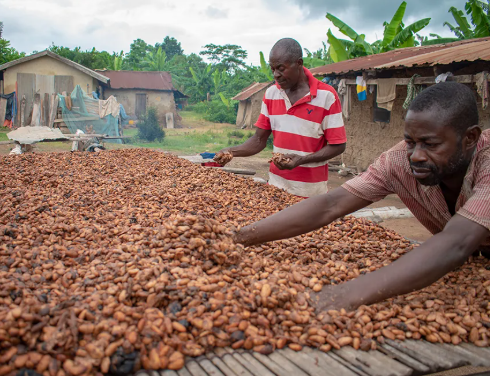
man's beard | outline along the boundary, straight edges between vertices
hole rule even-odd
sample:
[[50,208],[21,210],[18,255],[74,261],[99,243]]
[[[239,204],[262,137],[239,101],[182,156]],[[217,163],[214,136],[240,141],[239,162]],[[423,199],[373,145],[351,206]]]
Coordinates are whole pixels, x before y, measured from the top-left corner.
[[411,167],[430,170],[431,174],[427,177],[423,179],[417,179],[417,181],[423,185],[428,186],[433,186],[438,185],[446,178],[457,173],[466,172],[467,166],[468,168],[469,160],[465,156],[462,151],[462,145],[459,145],[458,149],[448,162],[446,166],[443,167],[439,170],[435,165],[427,163],[423,163],[417,162],[413,163],[409,161]]

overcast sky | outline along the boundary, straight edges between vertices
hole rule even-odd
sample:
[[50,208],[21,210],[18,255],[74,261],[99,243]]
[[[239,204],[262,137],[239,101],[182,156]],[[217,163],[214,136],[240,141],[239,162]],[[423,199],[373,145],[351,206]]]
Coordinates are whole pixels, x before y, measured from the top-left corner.
[[[248,63],[259,64],[259,50],[267,55],[275,41],[283,37],[291,37],[297,39],[303,47],[313,50],[320,48],[326,39],[326,31],[331,28],[335,35],[342,36],[325,17],[326,12],[330,12],[347,23],[359,33],[365,33],[368,41],[372,42],[381,37],[383,32],[383,22],[390,20],[401,1],[383,0],[231,0],[223,1],[201,0],[0,0],[0,19],[4,24],[4,36],[16,49],[29,53],[46,49],[52,43],[72,48],[79,46],[84,50],[94,47],[99,50],[128,52],[131,42],[135,39],[140,38],[151,44],[162,41],[166,35],[174,37],[180,42],[186,54],[199,52],[205,44],[238,44],[249,52]],[[445,36],[454,36],[442,25],[444,21],[455,23],[448,11],[451,5],[463,10],[465,0],[407,0],[408,5],[405,15],[406,24],[428,17],[432,18],[431,23],[420,34],[427,35],[432,32]]]

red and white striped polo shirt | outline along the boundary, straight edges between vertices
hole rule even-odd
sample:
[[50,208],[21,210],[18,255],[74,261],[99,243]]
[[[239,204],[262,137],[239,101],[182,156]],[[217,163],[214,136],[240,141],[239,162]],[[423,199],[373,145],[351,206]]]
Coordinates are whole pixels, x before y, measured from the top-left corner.
[[[277,84],[272,86],[266,91],[262,105],[261,113],[255,125],[260,128],[273,131],[274,152],[288,154],[296,154],[302,156],[317,152],[328,144],[342,144],[346,142],[346,134],[343,122],[341,106],[337,93],[332,87],[315,79],[308,69],[303,69],[309,81],[310,92],[304,97],[292,105],[285,91]],[[269,183],[292,194],[303,197],[310,197],[327,192],[328,170],[328,161],[300,165],[292,170],[280,170],[271,162],[269,176]]]

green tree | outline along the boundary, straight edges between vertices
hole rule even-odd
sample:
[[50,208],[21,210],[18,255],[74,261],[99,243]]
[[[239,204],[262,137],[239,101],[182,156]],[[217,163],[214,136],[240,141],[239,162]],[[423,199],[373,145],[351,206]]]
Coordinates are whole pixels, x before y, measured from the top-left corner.
[[171,60],[174,56],[179,55],[183,55],[183,50],[181,47],[181,43],[179,42],[173,37],[166,36],[163,41],[163,43],[158,43],[154,46],[156,51],[160,46],[162,49],[166,54],[168,60]]
[[365,35],[359,34],[351,27],[336,17],[329,13],[325,16],[338,28],[340,32],[347,36],[351,40],[340,39],[336,38],[329,29],[327,33],[328,41],[330,45],[329,54],[333,61],[336,62],[357,57],[362,56],[385,52],[399,48],[412,47],[420,44],[416,39],[417,33],[429,24],[431,18],[425,18],[417,21],[407,26],[404,25],[403,20],[407,4],[404,0],[395,13],[391,21],[384,23],[384,29],[383,38],[371,44],[365,41]]
[[142,63],[147,57],[148,52],[152,52],[154,50],[153,46],[149,45],[144,40],[137,38],[139,39],[134,40],[130,47],[130,51],[125,56],[123,65],[124,69],[133,70],[142,70]]
[[94,47],[92,50],[82,51],[80,47],[77,47],[72,50],[66,47],[61,46],[57,46],[53,43],[49,48],[49,50],[59,55],[82,65],[91,69],[101,69],[113,66],[113,56],[106,51],[99,52]]
[[115,53],[113,55],[113,62],[109,69],[113,70],[118,71],[122,70],[123,65],[124,53],[122,50],[119,54]]
[[164,139],[165,133],[161,127],[158,120],[157,114],[157,110],[151,106],[143,117],[142,121],[137,124],[138,132],[138,138],[151,142],[156,140],[160,142]]
[[242,68],[246,66],[245,60],[248,56],[247,50],[243,50],[241,46],[229,44],[223,45],[208,44],[202,47],[206,49],[202,51],[201,50],[200,55],[205,56],[209,58],[213,64],[217,64],[221,65],[228,71],[234,71],[238,69]]
[[477,0],[468,0],[465,5],[466,16],[467,14],[470,18],[470,22],[469,22],[463,11],[451,6],[449,10],[458,26],[454,26],[448,22],[444,22],[443,26],[446,26],[456,35],[457,39],[468,39],[486,37],[490,36],[490,0],[483,1]]
[[3,22],[0,22],[0,65],[4,64],[11,61],[18,59],[25,56],[25,53],[21,52],[19,52],[14,48],[10,46],[10,42],[7,40],[3,38]]
[[207,97],[207,93],[210,93],[213,86],[212,75],[211,77],[212,64],[208,64],[205,68],[201,69],[197,67],[189,67],[189,70],[192,76],[194,82],[194,86],[188,87],[188,91],[193,97],[199,101],[205,100]]

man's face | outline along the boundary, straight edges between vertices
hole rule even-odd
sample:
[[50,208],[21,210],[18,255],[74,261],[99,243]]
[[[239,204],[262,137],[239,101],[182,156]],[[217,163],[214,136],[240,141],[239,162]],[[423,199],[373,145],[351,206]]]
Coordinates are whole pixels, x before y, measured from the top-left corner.
[[284,54],[280,49],[271,51],[269,58],[269,64],[275,80],[283,90],[291,89],[297,85],[300,79],[300,75],[303,69],[302,58],[295,62],[289,61],[286,54]]
[[437,185],[445,180],[453,178],[465,173],[471,157],[466,150],[463,150],[463,145],[462,138],[452,126],[445,124],[444,116],[441,116],[441,111],[436,108],[425,111],[419,112],[408,111],[405,120],[405,141],[407,145],[407,154],[413,175],[421,184],[429,186]]

